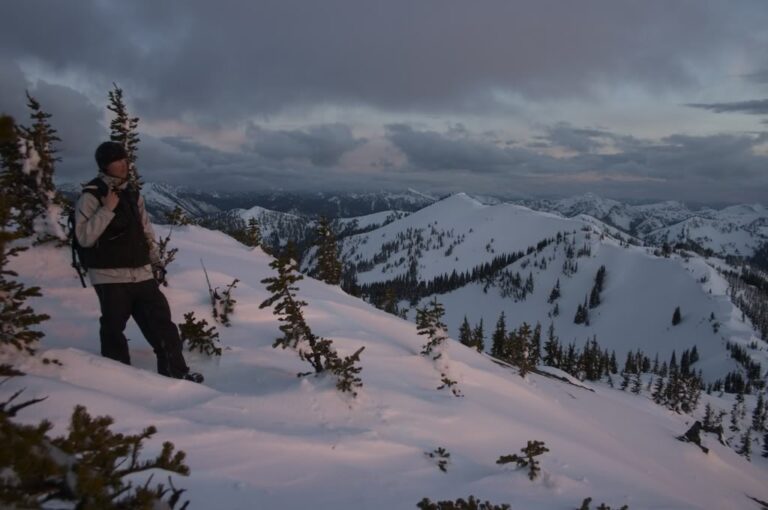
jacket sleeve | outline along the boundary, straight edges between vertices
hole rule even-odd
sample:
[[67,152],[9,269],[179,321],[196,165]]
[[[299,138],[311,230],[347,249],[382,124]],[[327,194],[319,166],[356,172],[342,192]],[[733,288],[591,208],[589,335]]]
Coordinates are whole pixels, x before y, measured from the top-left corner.
[[110,223],[116,214],[107,208],[101,205],[99,199],[90,193],[82,193],[75,206],[75,233],[78,243],[82,246],[87,248],[93,246]]
[[144,233],[146,237],[150,250],[150,261],[153,266],[160,264],[160,259],[156,236],[145,207],[143,196],[140,195],[138,199],[138,206]]

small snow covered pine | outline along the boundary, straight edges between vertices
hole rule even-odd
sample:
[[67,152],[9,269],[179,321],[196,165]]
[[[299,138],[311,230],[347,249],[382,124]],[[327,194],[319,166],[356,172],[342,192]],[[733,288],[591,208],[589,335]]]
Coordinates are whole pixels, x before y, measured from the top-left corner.
[[[185,454],[181,451],[174,451],[173,443],[165,442],[159,455],[150,460],[140,460],[140,454],[145,442],[158,431],[151,425],[136,435],[126,435],[108,430],[114,421],[108,416],[92,418],[83,406],[77,406],[72,415],[67,436],[53,437],[49,435],[52,425],[46,420],[35,426],[18,424],[11,421],[6,413],[0,411],[0,470],[16,475],[7,478],[0,494],[0,506],[18,508],[39,508],[44,502],[53,500],[73,503],[73,507],[112,510],[127,508],[156,508],[160,505],[174,510],[183,491],[160,484],[153,489],[149,487],[151,476],[145,484],[134,485],[137,474],[158,469],[186,476],[190,469],[184,464]],[[180,509],[188,507],[186,502]]]
[[123,99],[123,90],[113,83],[113,90],[109,91],[109,104],[107,108],[114,113],[115,116],[110,123],[110,139],[123,145],[128,156],[129,169],[128,178],[129,185],[134,189],[140,190],[143,183],[136,167],[136,164],[139,138],[137,129],[139,120],[139,117],[131,117],[128,113],[127,108]]
[[[298,264],[294,255],[294,247],[290,242],[283,253],[270,264],[271,268],[277,270],[278,275],[264,279],[260,282],[267,285],[267,291],[273,295],[261,303],[259,308],[274,307],[273,312],[281,323],[279,328],[282,333],[273,343],[274,348],[279,347],[297,349],[301,360],[309,362],[316,374],[329,371],[337,377],[337,389],[357,396],[355,389],[362,386],[362,381],[358,375],[362,369],[357,363],[364,347],[360,348],[350,356],[340,358],[332,346],[332,341],[314,334],[304,318],[302,308],[307,302],[297,299],[295,292],[299,289],[294,285],[304,277],[298,272]],[[300,372],[299,376],[308,375]]]
[[515,454],[502,456],[495,462],[500,465],[511,463],[515,463],[520,467],[529,467],[529,479],[532,481],[537,478],[541,470],[538,462],[535,457],[539,456],[549,451],[545,446],[544,442],[535,440],[531,441],[529,440],[526,447],[521,449],[523,456]]
[[423,308],[417,310],[417,314],[416,321],[418,330],[416,334],[426,336],[428,341],[422,348],[421,354],[431,356],[434,361],[441,357],[441,352],[433,353],[439,346],[443,345],[447,337],[447,327],[442,321],[445,311],[444,307],[435,298]]
[[219,341],[219,335],[214,326],[207,327],[209,323],[204,319],[196,319],[193,312],[184,313],[185,322],[178,325],[182,342],[186,342],[187,348],[191,351],[196,351],[209,356],[221,356],[222,350],[217,344]]
[[35,352],[38,341],[44,336],[43,332],[32,330],[33,327],[48,319],[48,315],[35,313],[33,309],[26,303],[29,298],[41,296],[40,287],[28,287],[13,279],[18,274],[6,268],[10,258],[26,250],[26,247],[11,247],[10,243],[22,235],[19,231],[10,229],[11,214],[8,196],[4,191],[0,190],[0,345],[13,347],[31,354]]

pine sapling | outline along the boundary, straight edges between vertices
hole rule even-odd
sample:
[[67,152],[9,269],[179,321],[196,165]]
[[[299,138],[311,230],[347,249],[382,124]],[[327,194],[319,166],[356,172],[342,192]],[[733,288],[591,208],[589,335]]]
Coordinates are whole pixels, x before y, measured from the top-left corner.
[[544,446],[544,442],[535,440],[528,442],[526,447],[521,449],[523,456],[515,454],[502,456],[495,462],[500,465],[511,463],[516,463],[520,468],[529,467],[529,472],[528,476],[531,481],[535,480],[538,476],[541,470],[538,462],[535,458],[550,450]]
[[438,302],[436,298],[422,309],[417,309],[417,334],[426,336],[428,341],[422,348],[421,355],[432,356],[433,361],[439,359],[443,353],[435,352],[438,348],[442,346],[447,339],[447,327],[442,321],[445,311],[443,305]]
[[219,286],[214,291],[214,298],[217,302],[216,313],[214,313],[214,318],[218,320],[223,325],[227,327],[231,326],[230,316],[234,311],[234,307],[237,301],[231,295],[232,291],[236,286],[240,279],[235,278],[232,283],[225,287],[221,294],[218,293]]
[[179,324],[179,329],[182,342],[186,342],[187,348],[191,351],[196,351],[209,356],[220,356],[223,350],[217,345],[219,341],[219,334],[214,326],[207,327],[209,323],[204,319],[196,319],[193,312],[189,312],[184,314],[185,323]]
[[459,397],[464,397],[458,387],[458,382],[449,378],[445,373],[441,373],[441,379],[442,385],[436,388],[439,390],[446,389],[450,389],[454,396]]
[[444,447],[439,447],[431,452],[425,452],[426,456],[432,459],[436,459],[436,463],[441,472],[447,472],[447,466],[450,460],[450,454]]

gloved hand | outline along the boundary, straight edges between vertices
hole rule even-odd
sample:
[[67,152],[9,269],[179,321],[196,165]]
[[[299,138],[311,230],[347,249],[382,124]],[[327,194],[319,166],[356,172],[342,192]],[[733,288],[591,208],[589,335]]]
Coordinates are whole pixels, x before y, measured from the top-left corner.
[[158,284],[161,284],[167,288],[168,284],[166,279],[167,271],[163,266],[159,265],[154,265],[152,268],[153,275]]

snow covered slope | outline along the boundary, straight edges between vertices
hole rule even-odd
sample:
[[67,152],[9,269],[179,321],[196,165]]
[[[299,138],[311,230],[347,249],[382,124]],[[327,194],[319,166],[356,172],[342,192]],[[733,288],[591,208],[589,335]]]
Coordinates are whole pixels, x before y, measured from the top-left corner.
[[[50,398],[21,412],[20,419],[30,422],[49,417],[61,433],[74,404],[85,404],[92,413],[113,415],[117,431],[136,432],[152,422],[160,429],[147,454],[158,451],[162,441],[170,440],[187,453],[192,476],[174,482],[187,490],[193,508],[250,509],[254,508],[371,509],[413,508],[424,496],[436,500],[475,496],[529,510],[577,508],[587,496],[616,508],[627,503],[630,509],[755,509],[758,505],[747,496],[768,500],[766,459],[755,457],[751,463],[707,435],[708,455],[674,438],[691,425],[692,417],[674,414],[644,398],[595,384],[591,390],[534,374],[521,379],[514,370],[494,363],[486,356],[450,341],[441,362],[465,396],[461,399],[436,389],[441,379],[432,361],[418,354],[424,341],[412,324],[375,309],[337,289],[307,278],[300,283],[299,296],[308,302],[305,317],[317,334],[330,337],[343,355],[362,347],[363,388],[355,401],[340,396],[329,379],[310,377],[297,380],[295,374],[307,368],[293,352],[271,348],[279,326],[271,312],[257,307],[267,296],[260,280],[271,275],[270,258],[258,250],[249,250],[223,234],[194,227],[175,229],[171,244],[180,250],[169,270],[170,287],[166,289],[177,322],[187,310],[211,321],[205,278],[199,265],[202,257],[214,285],[226,285],[235,277],[241,280],[234,292],[237,303],[231,328],[219,328],[226,349],[220,359],[211,360],[189,355],[190,364],[207,375],[205,385],[167,379],[153,373],[153,353],[132,323],[127,332],[135,367],[124,366],[98,356],[98,305],[93,289],[82,289],[70,268],[68,250],[36,246],[11,264],[25,283],[41,285],[44,296],[33,301],[35,309],[52,317],[45,325],[44,354],[62,361],[61,368],[27,359],[19,367],[29,374],[4,384],[2,394],[26,387],[26,398],[46,395]],[[520,471],[494,463],[499,456],[517,452],[533,439],[544,441],[550,452],[540,457],[543,476],[532,482]],[[636,258],[624,270],[644,273],[647,265],[659,264],[673,287],[680,283],[669,262]],[[444,446],[452,454],[445,474],[424,453]],[[622,278],[617,270],[609,275],[608,295]],[[460,220],[444,209],[440,227]],[[561,228],[561,219],[544,216],[541,224]],[[481,207],[470,202],[464,207],[482,217]],[[619,251],[601,247],[607,262]],[[728,400],[710,398],[717,407],[728,408]],[[516,207],[509,212],[531,214]]]
[[762,244],[768,242],[768,209],[759,204],[730,206],[719,210],[704,208],[695,211],[676,201],[670,201],[640,205],[630,205],[588,193],[584,195],[558,200],[529,200],[522,203],[538,210],[556,212],[566,217],[589,215],[655,245],[691,241],[719,255],[752,256]]
[[[696,346],[701,355],[700,368],[707,382],[713,382],[738,367],[726,350],[727,341],[746,347],[759,339],[756,332],[727,296],[727,284],[714,267],[720,263],[692,255],[684,259],[677,255],[667,258],[655,256],[650,248],[629,245],[619,240],[617,230],[587,215],[569,219],[508,204],[486,206],[460,193],[379,229],[345,239],[342,243],[343,261],[357,268],[357,281],[362,287],[363,295],[377,302],[371,284],[403,288],[403,278],[412,278],[411,288],[421,281],[428,285],[441,275],[448,280],[454,271],[465,280],[455,285],[435,283],[435,292],[420,293],[418,303],[408,302],[409,292],[401,292],[399,306],[414,317],[416,308],[436,297],[445,307],[445,319],[451,334],[457,337],[465,315],[473,325],[483,321],[487,340],[502,311],[511,327],[539,323],[546,329],[550,322],[563,343],[575,343],[579,348],[596,335],[601,345],[615,351],[620,362],[629,351],[641,349],[652,358],[658,353],[662,360]],[[599,267],[605,266],[607,275],[600,306],[590,309],[589,325],[573,323],[577,308],[588,299]],[[483,271],[483,267],[510,253],[517,259],[496,271]],[[684,314],[682,324],[673,327],[670,320],[678,305]],[[768,367],[768,354],[759,350],[752,353],[753,359]],[[555,302],[548,302],[552,290],[559,283],[562,296]],[[532,283],[525,289],[526,279]]]

